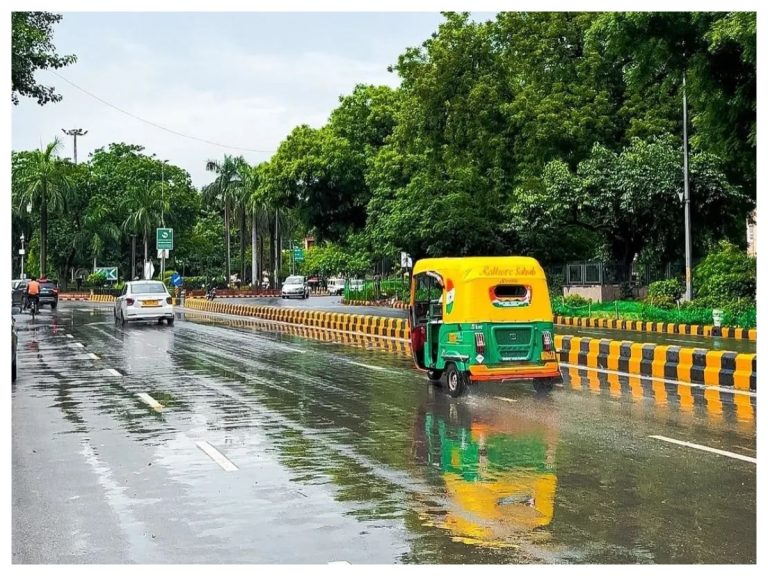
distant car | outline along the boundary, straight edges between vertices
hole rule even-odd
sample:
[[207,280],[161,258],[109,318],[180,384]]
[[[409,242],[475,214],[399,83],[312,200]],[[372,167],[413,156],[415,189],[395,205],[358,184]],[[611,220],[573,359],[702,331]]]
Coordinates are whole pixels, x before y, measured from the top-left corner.
[[16,355],[17,349],[17,334],[15,326],[15,320],[16,319],[12,318],[12,381],[16,381],[17,371]]
[[344,290],[344,285],[345,281],[341,278],[331,278],[328,282],[327,287],[329,294],[334,295],[339,295],[343,294]]
[[144,280],[127,282],[115,302],[114,313],[115,320],[124,324],[129,321],[155,321],[159,324],[165,319],[170,326],[174,323],[174,312],[173,301],[164,284],[159,281]]
[[58,303],[59,289],[56,282],[48,280],[40,280],[40,290],[39,301],[40,307],[46,305],[50,305],[52,309],[56,309]]
[[310,293],[310,289],[305,277],[303,276],[289,276],[283,284],[281,291],[281,296],[283,299],[290,298],[300,298],[304,299],[309,298]]
[[26,288],[26,284],[27,280],[21,279],[13,279],[12,282],[12,306],[15,307],[22,308],[24,303]]

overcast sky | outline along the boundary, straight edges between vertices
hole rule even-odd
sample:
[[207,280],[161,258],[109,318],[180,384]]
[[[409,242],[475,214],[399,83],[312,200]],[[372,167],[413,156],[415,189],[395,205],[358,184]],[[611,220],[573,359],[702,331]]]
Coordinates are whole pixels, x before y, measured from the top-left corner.
[[[76,54],[79,61],[56,72],[100,99],[137,117],[189,136],[251,151],[222,147],[171,134],[116,110],[47,71],[37,72],[38,82],[55,86],[63,101],[42,106],[24,96],[12,112],[12,146],[14,150],[38,148],[58,136],[63,139],[62,156],[72,157],[72,138],[61,133],[62,128],[83,128],[89,133],[78,140],[78,161],[84,161],[93,150],[113,142],[135,143],[188,171],[197,187],[211,181],[212,175],[204,171],[205,160],[241,154],[251,163],[269,159],[279,144],[295,126],[304,123],[314,127],[322,126],[338,103],[339,96],[349,94],[357,83],[398,85],[398,76],[386,70],[407,47],[421,45],[444,19],[437,13],[66,13],[55,29],[54,43],[59,54]],[[491,13],[472,15],[478,20],[492,17]]]

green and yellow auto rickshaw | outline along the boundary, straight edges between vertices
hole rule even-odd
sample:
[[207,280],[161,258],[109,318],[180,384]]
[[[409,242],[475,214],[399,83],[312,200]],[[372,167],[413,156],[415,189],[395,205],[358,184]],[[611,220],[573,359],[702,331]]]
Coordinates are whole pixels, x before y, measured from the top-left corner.
[[470,382],[533,379],[536,390],[550,390],[561,377],[554,343],[553,318],[546,277],[539,263],[534,258],[511,256],[422,259],[415,263],[411,282],[409,320],[412,352],[417,368],[426,371],[430,380],[438,383],[444,375],[449,393],[455,397],[461,395]]

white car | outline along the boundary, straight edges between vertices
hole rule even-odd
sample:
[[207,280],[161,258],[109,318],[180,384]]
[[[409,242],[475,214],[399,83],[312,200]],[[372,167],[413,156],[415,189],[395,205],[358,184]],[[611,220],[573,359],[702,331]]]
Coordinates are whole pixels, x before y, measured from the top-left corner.
[[173,301],[164,284],[160,281],[144,280],[126,283],[120,295],[115,301],[114,310],[115,320],[124,324],[128,321],[151,321],[155,320],[160,324],[164,318],[169,325],[174,324],[174,312]]
[[281,296],[283,299],[288,298],[303,298],[301,299],[309,298],[310,292],[309,286],[304,276],[289,276],[282,285]]

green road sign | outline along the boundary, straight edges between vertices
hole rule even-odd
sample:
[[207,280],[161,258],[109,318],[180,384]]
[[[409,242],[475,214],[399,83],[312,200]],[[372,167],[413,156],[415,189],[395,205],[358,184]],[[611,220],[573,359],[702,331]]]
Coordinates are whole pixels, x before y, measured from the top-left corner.
[[112,281],[116,282],[118,279],[118,267],[97,267],[95,272],[102,272],[105,276],[107,281]]
[[169,228],[156,228],[156,246],[157,250],[173,250],[173,229]]
[[297,262],[303,262],[304,260],[304,250],[300,248],[295,248],[293,249],[294,257],[294,261]]

